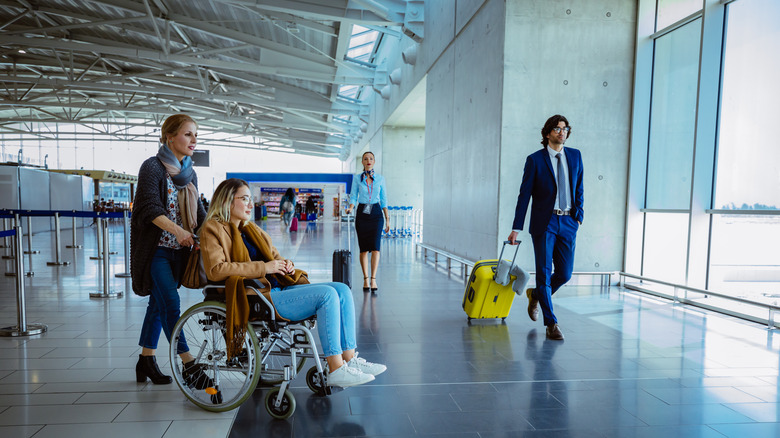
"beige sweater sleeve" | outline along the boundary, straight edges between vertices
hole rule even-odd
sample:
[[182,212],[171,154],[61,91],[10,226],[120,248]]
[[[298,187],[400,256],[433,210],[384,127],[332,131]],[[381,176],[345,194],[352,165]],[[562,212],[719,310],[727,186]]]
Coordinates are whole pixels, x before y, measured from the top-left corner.
[[209,280],[217,282],[224,281],[231,276],[241,276],[252,279],[264,278],[266,273],[265,263],[261,261],[235,262],[231,261],[232,247],[232,242],[229,225],[213,220],[204,223],[200,231],[200,247],[205,271]]

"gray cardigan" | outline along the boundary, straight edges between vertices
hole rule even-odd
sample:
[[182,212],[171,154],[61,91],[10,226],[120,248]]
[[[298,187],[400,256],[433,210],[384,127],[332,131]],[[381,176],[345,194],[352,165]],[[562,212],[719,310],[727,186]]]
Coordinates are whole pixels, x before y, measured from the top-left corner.
[[[163,164],[154,156],[144,161],[139,171],[135,197],[133,203],[130,232],[131,236],[131,274],[133,291],[138,295],[143,296],[149,295],[152,287],[150,264],[159,242],[163,230],[151,222],[160,215],[167,215],[166,203],[167,199],[167,173]],[[206,215],[202,202],[198,199],[198,208],[197,217],[198,229],[202,224]],[[196,175],[193,182],[197,190],[198,183]],[[181,269],[176,269],[175,275],[180,274]]]

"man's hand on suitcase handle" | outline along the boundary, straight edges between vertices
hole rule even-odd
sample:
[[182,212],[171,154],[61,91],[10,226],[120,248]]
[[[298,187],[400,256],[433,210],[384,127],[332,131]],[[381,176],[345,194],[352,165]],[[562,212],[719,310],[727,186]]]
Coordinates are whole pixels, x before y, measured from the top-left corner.
[[516,231],[512,231],[507,239],[508,242],[512,245],[518,245],[520,242],[517,241],[516,238],[518,234],[518,232]]

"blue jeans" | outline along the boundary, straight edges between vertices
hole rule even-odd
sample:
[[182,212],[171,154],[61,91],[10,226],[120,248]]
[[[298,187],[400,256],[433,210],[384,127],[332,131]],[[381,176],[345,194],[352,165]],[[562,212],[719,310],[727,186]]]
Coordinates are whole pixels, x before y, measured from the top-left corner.
[[322,283],[289,286],[283,289],[276,288],[271,290],[271,298],[278,313],[283,317],[294,321],[301,320],[317,315],[318,332],[324,356],[340,355],[347,350],[356,349],[356,337],[355,314],[351,289],[342,283],[336,282]]
[[552,295],[563,285],[570,280],[572,275],[577,231],[579,226],[576,220],[570,216],[559,216],[553,215],[544,233],[532,237],[534,246],[536,277],[536,288],[533,295],[538,299],[544,318],[544,325],[547,326],[558,323],[553,311]]
[[[172,331],[180,316],[180,299],[177,288],[178,281],[174,274],[183,264],[186,251],[176,250],[163,247],[158,247],[152,259],[150,269],[153,284],[145,317],[143,323],[139,343],[142,348],[156,349],[161,330],[164,332],[169,342],[172,336]],[[189,351],[183,333],[178,340],[177,351],[178,355]]]

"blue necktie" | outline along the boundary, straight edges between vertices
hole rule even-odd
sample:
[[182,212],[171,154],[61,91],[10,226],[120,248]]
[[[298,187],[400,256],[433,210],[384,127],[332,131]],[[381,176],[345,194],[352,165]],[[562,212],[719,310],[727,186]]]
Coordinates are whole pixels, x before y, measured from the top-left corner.
[[557,182],[558,194],[559,210],[566,210],[566,199],[565,195],[566,191],[565,186],[565,179],[563,166],[562,164],[561,153],[556,154],[557,162]]

